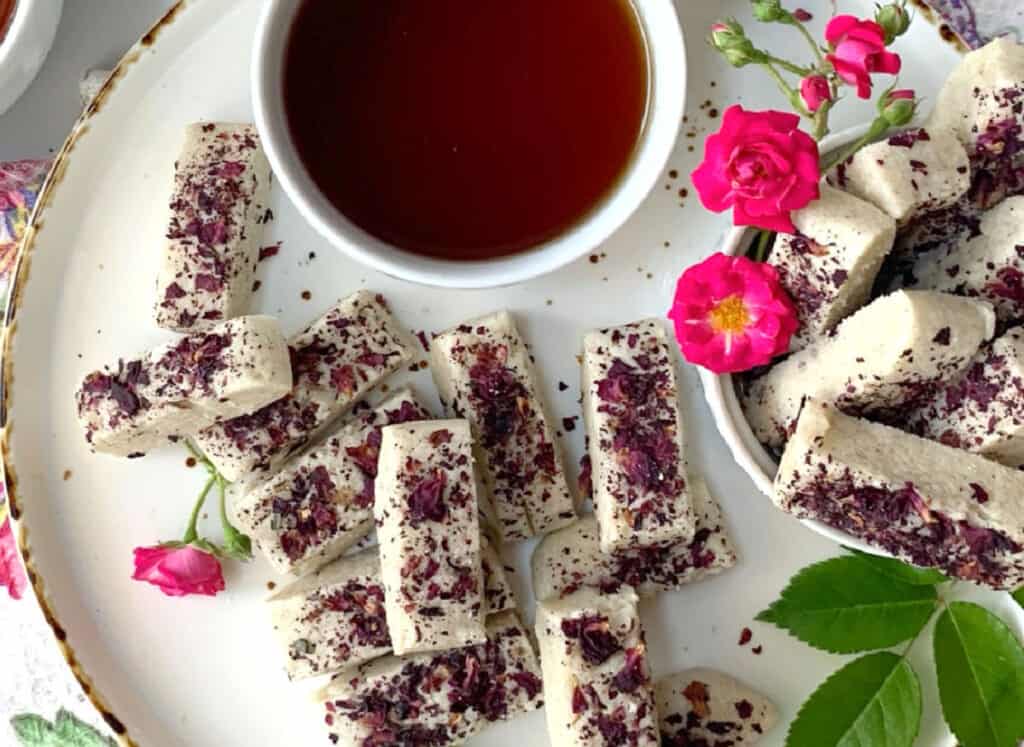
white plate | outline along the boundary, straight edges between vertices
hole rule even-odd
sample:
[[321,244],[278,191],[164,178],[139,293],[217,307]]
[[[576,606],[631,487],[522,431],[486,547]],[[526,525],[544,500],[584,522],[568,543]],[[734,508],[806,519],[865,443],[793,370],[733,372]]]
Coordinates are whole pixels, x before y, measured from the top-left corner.
[[[8,482],[31,571],[80,678],[127,743],[164,746],[273,747],[326,744],[310,688],[287,683],[261,602],[274,575],[263,560],[227,568],[228,591],[214,599],[170,599],[130,579],[132,547],[177,536],[202,477],[173,449],[130,462],[90,455],[74,420],[72,390],[85,370],[169,338],[149,322],[164,204],[182,125],[197,118],[244,119],[251,117],[248,80],[249,51],[260,0],[189,0],[136,48],[66,146],[43,200],[19,275],[6,372]],[[279,314],[288,330],[295,330],[339,297],[365,285],[386,293],[399,317],[414,329],[437,330],[501,306],[516,311],[535,350],[557,417],[577,414],[577,345],[586,328],[666,313],[679,270],[712,250],[727,221],[704,213],[691,196],[682,210],[676,191],[690,182],[666,177],[633,220],[603,248],[608,255],[595,264],[585,258],[542,280],[497,291],[455,293],[412,286],[363,269],[328,248],[277,194],[268,242],[284,240],[281,255],[262,264],[258,311]],[[819,653],[752,619],[803,565],[835,553],[837,548],[771,507],[734,463],[710,420],[692,369],[683,376],[693,462],[720,497],[742,555],[741,565],[718,579],[645,603],[643,612],[658,673],[705,664],[732,672],[772,695],[788,720],[810,691],[844,659]],[[716,123],[700,105],[706,98],[722,109],[728,92],[751,108],[780,102],[758,70],[729,70],[698,41],[716,14],[747,15],[746,0],[706,3],[678,1],[680,13],[691,40],[690,120],[669,167],[685,175],[696,165],[699,153],[689,151]],[[906,82],[932,95],[956,57],[923,22],[902,46],[907,58]],[[471,743],[504,747],[547,744],[541,713],[494,728]],[[921,745],[951,745],[938,714],[925,647],[914,656],[923,674],[928,708]],[[760,657],[737,645],[740,630],[750,624],[765,652]],[[1005,595],[984,595],[1009,620],[1012,607]],[[409,376],[422,391],[435,397],[427,374]],[[580,429],[567,436],[575,457],[583,450]],[[524,571],[530,546],[522,546],[511,560]],[[784,725],[765,741],[771,747],[784,744]],[[859,0],[843,6],[867,15],[871,3]],[[532,600],[524,594],[526,614],[532,618]]]

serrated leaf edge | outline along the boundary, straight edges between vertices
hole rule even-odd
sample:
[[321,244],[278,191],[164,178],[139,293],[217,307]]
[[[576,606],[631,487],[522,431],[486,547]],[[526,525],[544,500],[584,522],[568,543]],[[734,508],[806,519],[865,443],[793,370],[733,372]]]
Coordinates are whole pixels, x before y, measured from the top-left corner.
[[[944,617],[948,617],[964,655],[964,659],[967,663],[975,690],[979,695],[984,711],[986,725],[994,743],[999,744],[1000,733],[997,728],[989,703],[983,696],[984,692],[972,659],[967,654],[967,649],[964,643],[964,638],[954,612],[957,607],[976,607],[1005,625],[1003,621],[983,606],[974,603],[958,601],[949,603],[936,622],[936,629]],[[940,704],[943,710],[943,718],[947,725],[954,734],[959,739],[944,712],[945,708],[940,696]],[[938,637],[933,639],[933,648],[938,645]]]
[[[947,583],[952,580],[946,577],[937,569],[910,565],[896,558],[887,558],[883,556],[873,555],[851,547],[843,546],[853,557],[860,560],[870,566],[877,572],[891,579],[903,584],[916,587],[925,586],[934,587],[943,583]],[[872,560],[878,558],[885,559],[903,563],[909,570],[924,573],[932,572],[940,576],[939,580],[931,582],[916,582],[910,581],[905,577],[888,573]]]
[[[905,658],[889,651],[872,652],[853,660],[831,674],[817,686],[810,696],[804,701],[791,723],[787,732],[785,747],[789,747],[793,727],[798,723],[801,717],[806,711],[814,696],[830,682],[839,676],[847,667],[863,658],[886,655],[893,657],[896,661],[891,672],[885,678],[877,690],[868,701],[865,706],[854,722],[856,724],[870,705],[877,699],[878,695],[900,667],[905,665],[917,684],[920,694],[920,679],[916,672]],[[911,742],[912,744],[920,734],[921,725],[923,718],[923,702],[919,702],[919,710],[916,727]]]
[[[822,646],[802,637],[797,633],[784,625],[774,621],[768,621],[785,632],[791,637],[816,650],[838,655],[847,655],[861,653],[865,654],[873,652],[885,651],[900,644],[914,639],[926,628],[939,605],[938,600],[934,600],[929,618],[925,619],[919,629],[901,640],[885,645],[870,648],[850,647],[852,648]],[[837,608],[838,609],[849,610],[856,609],[855,607]],[[925,600],[921,600],[916,604],[922,604]]]
[[814,613],[867,609],[878,607],[920,606],[926,601],[931,604],[931,612],[929,616],[915,632],[905,638],[887,645],[868,649],[821,646],[801,636],[779,620],[778,613],[787,603],[786,595],[803,575],[812,573],[821,567],[851,558],[857,559],[853,556],[838,556],[814,563],[801,569],[789,581],[776,600],[766,609],[754,616],[756,621],[768,623],[784,631],[791,637],[817,650],[835,654],[849,654],[883,650],[915,638],[928,624],[939,605],[938,595],[934,584],[911,584],[881,571],[875,565],[858,559],[861,566],[893,583],[905,585],[908,589],[921,589],[931,587],[935,593],[934,597],[928,600],[916,600],[901,602],[843,607],[822,607],[813,609]]

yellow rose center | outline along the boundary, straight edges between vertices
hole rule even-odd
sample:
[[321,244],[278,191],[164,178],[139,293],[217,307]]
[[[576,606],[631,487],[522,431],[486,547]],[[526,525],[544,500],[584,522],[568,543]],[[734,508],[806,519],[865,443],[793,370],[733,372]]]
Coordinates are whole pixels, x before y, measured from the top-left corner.
[[733,295],[718,303],[710,312],[709,319],[712,329],[717,333],[739,334],[745,330],[750,321],[750,315],[742,298],[738,295]]

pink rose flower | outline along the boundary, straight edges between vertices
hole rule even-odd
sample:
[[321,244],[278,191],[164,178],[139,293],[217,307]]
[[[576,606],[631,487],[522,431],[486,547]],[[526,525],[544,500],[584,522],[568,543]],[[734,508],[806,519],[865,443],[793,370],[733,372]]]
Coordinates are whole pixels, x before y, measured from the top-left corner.
[[777,272],[772,266],[743,257],[732,257],[717,252],[704,261],[687,269],[679,279],[669,318],[673,320],[678,343],[686,360],[717,373],[744,371],[765,364],[788,350],[791,337],[798,327],[797,311],[780,283]]
[[720,131],[706,139],[704,162],[693,172],[692,178],[702,203],[708,209],[719,213],[733,207],[735,225],[750,225],[769,230],[796,233],[790,214],[819,197],[819,155],[817,143],[807,134],[799,130],[799,116],[778,111],[748,112],[737,104],[726,110]]
[[801,82],[800,93],[802,98],[807,108],[811,113],[815,113],[820,109],[823,104],[832,100],[832,94],[831,87],[827,79],[821,75],[806,76]]
[[0,525],[0,587],[6,587],[10,597],[16,600],[21,599],[27,586],[27,578],[21,562],[9,519],[5,518]]
[[213,596],[226,588],[220,563],[214,555],[192,545],[181,545],[176,543],[149,547],[142,547],[134,549],[134,580],[144,581],[160,588],[163,593],[169,596],[183,596],[191,594]]
[[885,44],[885,30],[876,21],[862,20],[850,15],[838,15],[831,20],[826,29],[826,38],[834,51],[826,56],[841,79],[848,84],[857,88],[858,96],[864,99],[870,98],[872,87],[871,75],[875,73],[898,74],[901,68],[901,60],[898,55],[887,50]]

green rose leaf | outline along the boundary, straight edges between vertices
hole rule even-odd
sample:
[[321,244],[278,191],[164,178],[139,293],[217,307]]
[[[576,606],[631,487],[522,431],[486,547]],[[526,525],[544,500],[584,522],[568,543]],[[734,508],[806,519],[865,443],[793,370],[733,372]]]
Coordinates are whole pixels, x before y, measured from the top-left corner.
[[911,747],[918,735],[922,714],[922,701],[920,684],[915,673],[905,660],[893,653],[881,652],[862,657],[848,664],[826,680],[803,705],[787,736],[786,747]]
[[24,747],[45,747],[49,742],[52,729],[48,721],[39,716],[31,714],[25,714],[11,718],[11,725],[20,744]]
[[811,646],[835,653],[852,653],[887,648],[917,635],[928,622],[937,605],[937,596],[934,587],[902,583],[855,556],[845,556],[815,564],[800,571],[790,582],[778,600],[757,616],[757,620],[774,624]]
[[1024,737],[1024,654],[1024,649],[1009,628],[997,617],[982,607],[968,602],[952,602],[939,618],[935,628],[934,648],[942,710],[948,724],[964,747],[1016,747]]
[[1012,595],[1016,602],[1024,609],[1024,588],[1016,590]]
[[850,548],[845,548],[857,558],[871,565],[877,570],[895,579],[911,585],[932,586],[947,582],[950,580],[937,570],[913,566],[896,559],[873,555]]

